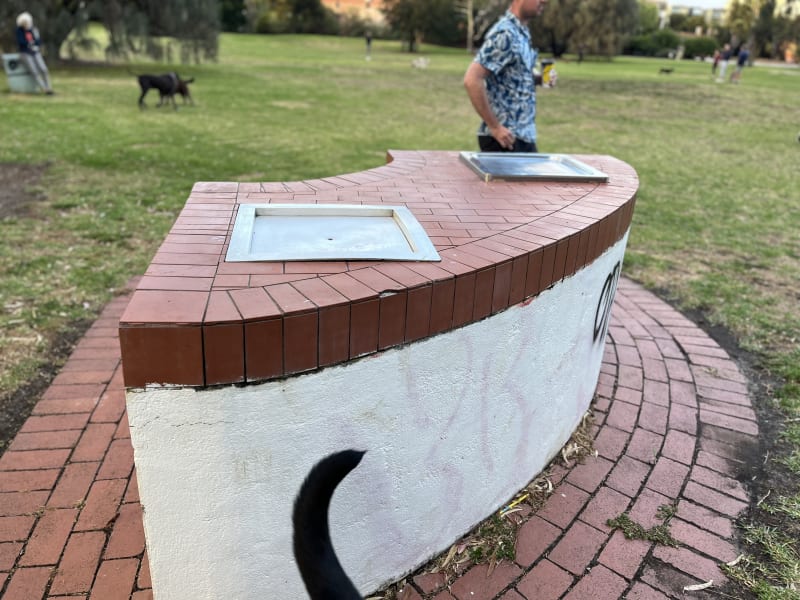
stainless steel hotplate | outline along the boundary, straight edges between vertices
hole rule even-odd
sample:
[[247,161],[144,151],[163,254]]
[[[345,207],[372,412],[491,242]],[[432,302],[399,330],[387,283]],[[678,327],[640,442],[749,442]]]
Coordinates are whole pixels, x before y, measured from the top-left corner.
[[494,179],[513,180],[587,181],[604,182],[608,180],[608,175],[568,155],[562,154],[461,152],[461,159],[467,164],[487,182]]
[[243,204],[239,206],[226,259],[231,262],[244,261],[364,260],[441,261],[432,243],[422,227],[407,208],[399,206],[379,206],[320,204]]

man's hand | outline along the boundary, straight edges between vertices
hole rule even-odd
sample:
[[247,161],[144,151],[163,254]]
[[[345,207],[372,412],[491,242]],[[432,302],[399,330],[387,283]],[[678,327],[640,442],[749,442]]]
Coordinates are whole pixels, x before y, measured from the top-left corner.
[[489,128],[491,136],[504,148],[508,150],[512,150],[514,146],[515,136],[512,131],[501,125],[496,126],[498,127]]

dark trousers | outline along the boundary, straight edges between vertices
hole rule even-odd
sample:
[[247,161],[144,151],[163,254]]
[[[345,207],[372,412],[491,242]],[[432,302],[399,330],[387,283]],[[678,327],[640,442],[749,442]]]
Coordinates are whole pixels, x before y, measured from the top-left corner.
[[491,136],[486,136],[478,135],[478,142],[481,152],[513,152],[534,153],[538,152],[537,147],[535,142],[526,142],[520,139],[515,139],[514,145],[512,149],[508,150],[502,147],[496,139]]

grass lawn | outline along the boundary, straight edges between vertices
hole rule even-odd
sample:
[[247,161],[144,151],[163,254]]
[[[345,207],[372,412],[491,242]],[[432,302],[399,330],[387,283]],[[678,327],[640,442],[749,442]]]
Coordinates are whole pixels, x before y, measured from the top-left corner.
[[[371,62],[364,59],[363,40],[328,37],[222,35],[219,63],[175,67],[183,76],[194,76],[195,107],[155,110],[156,93],[151,91],[148,110],[137,109],[138,87],[132,73],[163,72],[174,67],[143,63],[130,66],[74,65],[53,68],[55,97],[0,94],[0,163],[40,164],[43,174],[31,191],[42,196],[23,213],[3,217],[0,227],[0,400],[37,375],[51,359],[54,340],[94,315],[129,278],[143,272],[196,181],[281,181],[335,175],[384,164],[386,149],[475,149],[476,118],[460,83],[470,57],[460,50],[422,47],[430,61],[428,69],[411,69],[411,56],[400,52],[398,42],[374,41]],[[559,87],[540,91],[538,105],[540,151],[613,155],[633,165],[641,182],[624,272],[682,307],[731,332],[742,347],[755,355],[761,372],[777,383],[764,402],[781,407],[787,415],[783,450],[768,464],[772,473],[800,474],[800,317],[797,312],[800,265],[799,115],[800,69],[762,66],[746,69],[739,85],[714,83],[707,64],[618,57],[614,62],[558,62]],[[748,530],[765,561],[745,563],[740,577],[764,588],[761,598],[788,598],[768,585],[798,584],[797,533],[800,529],[800,497],[791,485],[774,493],[763,506],[782,516],[786,540],[760,522]],[[788,572],[781,558],[770,557],[769,545],[785,548],[791,546]],[[676,70],[668,76],[657,71],[668,63]]]

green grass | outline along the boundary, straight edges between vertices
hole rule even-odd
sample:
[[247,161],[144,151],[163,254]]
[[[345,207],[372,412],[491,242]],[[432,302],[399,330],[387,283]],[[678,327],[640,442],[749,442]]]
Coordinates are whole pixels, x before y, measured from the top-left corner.
[[[93,316],[128,279],[143,272],[196,181],[296,180],[353,172],[383,164],[387,149],[474,149],[477,120],[460,83],[469,58],[462,50],[422,47],[431,64],[424,70],[410,68],[411,56],[399,52],[399,43],[375,41],[372,61],[364,61],[363,40],[329,37],[222,35],[219,63],[192,66],[154,64],[53,66],[55,98],[0,93],[0,161],[50,165],[39,187],[47,199],[33,205],[31,214],[0,221],[0,397],[30,378],[45,360],[50,342],[71,324]],[[800,418],[800,313],[796,310],[800,277],[800,191],[798,187],[800,70],[768,67],[747,68],[739,85],[713,83],[708,65],[685,61],[676,64],[673,75],[658,75],[662,60],[619,58],[611,62],[558,62],[559,87],[540,91],[537,103],[540,151],[613,155],[631,164],[640,176],[640,187],[625,266],[626,274],[665,294],[682,308],[701,310],[711,323],[725,326],[784,386],[776,388],[774,402],[792,419]],[[197,106],[173,110],[137,107],[138,88],[132,74],[174,69],[197,80],[192,88]],[[784,438],[791,449],[771,465],[800,472],[800,431],[791,419]]]

